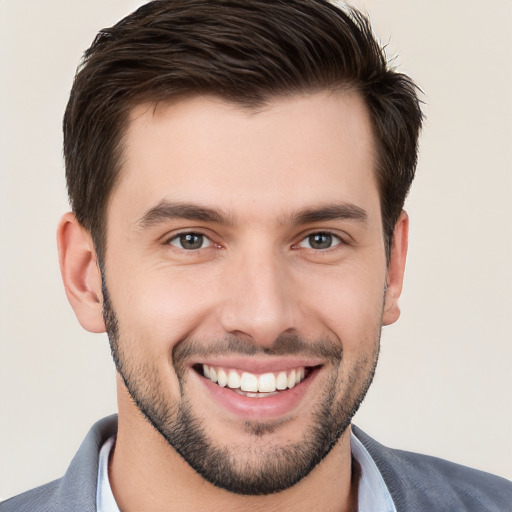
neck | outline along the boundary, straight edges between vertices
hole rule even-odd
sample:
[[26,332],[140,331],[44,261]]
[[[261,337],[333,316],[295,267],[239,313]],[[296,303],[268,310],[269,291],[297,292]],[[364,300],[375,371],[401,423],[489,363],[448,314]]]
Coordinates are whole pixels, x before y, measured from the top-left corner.
[[349,512],[356,493],[357,485],[351,485],[352,468],[350,446],[350,426],[322,462],[297,484],[281,492],[260,496],[237,495],[214,486],[197,474],[140,413],[131,400],[120,400],[118,433],[109,468],[109,478],[113,493],[120,509],[124,512],[140,511],[155,512],[178,510],[182,512],[202,510],[222,510],[226,512],[236,512],[240,510],[269,512],[281,510],[307,511],[318,510],[329,512]]

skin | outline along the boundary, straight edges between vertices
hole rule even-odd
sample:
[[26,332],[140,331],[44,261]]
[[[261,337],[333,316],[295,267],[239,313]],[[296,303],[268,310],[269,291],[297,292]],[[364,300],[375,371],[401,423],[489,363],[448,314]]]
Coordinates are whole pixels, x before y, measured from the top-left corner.
[[[317,420],[315,405],[331,382],[336,381],[335,400],[342,404],[353,394],[364,394],[377,358],[381,326],[396,322],[407,249],[408,216],[403,212],[396,225],[390,260],[386,265],[379,196],[374,176],[373,136],[367,110],[356,92],[319,93],[276,100],[254,113],[212,97],[197,97],[172,104],[140,105],[133,110],[126,133],[122,176],[108,204],[107,222],[106,283],[119,324],[119,344],[125,360],[142,387],[155,386],[170,406],[185,398],[213,444],[232,448],[240,468],[256,468],[279,447],[300,443]],[[199,476],[143,417],[118,374],[119,431],[109,473],[114,494],[121,510],[164,511],[179,505],[179,510],[351,510],[350,426],[326,456],[303,480],[283,491],[265,496],[242,496],[218,488]],[[188,357],[179,373],[170,356],[193,337],[204,351],[227,336],[237,336],[256,351],[245,363],[262,369],[275,357],[283,364],[302,355],[274,354],[277,339],[287,334],[299,335],[313,352],[320,340],[330,340],[344,356],[336,363],[319,358],[319,369],[291,408],[268,417],[263,414],[260,425],[273,427],[259,437],[247,425],[247,417],[228,409],[204,389],[204,379],[190,366],[207,356]],[[60,262],[67,295],[82,326],[92,332],[105,332],[101,278],[91,238],[70,212],[62,218],[58,232]],[[148,212],[163,202],[192,204],[221,213],[224,219],[192,220],[176,216],[147,223]],[[355,207],[365,218],[312,219],[297,214],[334,205]],[[185,232],[202,233],[207,241],[201,249],[191,251],[180,248],[178,234]],[[312,249],[309,234],[332,233],[332,248]],[[221,354],[227,362],[238,354]]]

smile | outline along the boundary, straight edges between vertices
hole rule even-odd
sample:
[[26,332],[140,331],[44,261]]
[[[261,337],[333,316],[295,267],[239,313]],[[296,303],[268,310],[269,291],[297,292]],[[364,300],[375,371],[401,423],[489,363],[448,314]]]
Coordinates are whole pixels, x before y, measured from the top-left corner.
[[[213,401],[215,409],[215,415],[219,417],[218,405],[225,409],[236,419],[262,421],[288,417],[303,407],[308,408],[311,401],[306,399],[310,388],[321,374],[324,366],[321,361],[309,359],[296,359],[292,362],[291,358],[260,359],[231,357],[222,360],[197,362],[191,366],[193,378]],[[205,406],[209,407],[209,400]]]
[[311,370],[309,367],[299,367],[285,371],[271,372],[256,374],[245,371],[241,372],[235,369],[230,369],[211,365],[203,364],[201,367],[203,376],[221,387],[227,387],[234,390],[240,394],[253,398],[261,398],[270,396],[284,390],[293,388],[304,380]]

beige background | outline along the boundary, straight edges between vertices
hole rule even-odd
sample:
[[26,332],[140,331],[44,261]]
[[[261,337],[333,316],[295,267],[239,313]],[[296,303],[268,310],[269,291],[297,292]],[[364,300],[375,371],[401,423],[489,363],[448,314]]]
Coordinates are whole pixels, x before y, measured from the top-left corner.
[[[418,176],[407,205],[411,220],[411,248],[402,303],[403,317],[397,325],[385,329],[381,361],[373,387],[355,422],[384,444],[436,455],[512,478],[512,67],[511,63],[512,1],[433,0],[390,1],[362,0],[356,3],[370,11],[376,30],[403,71],[411,74],[425,91],[427,122],[423,136]],[[99,28],[110,25],[141,3],[134,0],[15,0],[0,0],[0,179],[1,258],[0,265],[0,497],[4,498],[62,475],[92,422],[115,410],[114,372],[105,335],[92,335],[81,330],[67,302],[60,282],[55,245],[55,227],[60,215],[67,209],[61,151],[61,119],[77,62]]]

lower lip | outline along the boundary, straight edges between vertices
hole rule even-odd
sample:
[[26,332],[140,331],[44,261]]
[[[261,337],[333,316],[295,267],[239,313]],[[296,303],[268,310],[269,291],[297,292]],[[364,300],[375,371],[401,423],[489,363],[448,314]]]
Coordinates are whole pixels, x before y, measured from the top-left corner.
[[199,380],[201,384],[215,401],[232,413],[239,417],[250,420],[276,419],[284,416],[290,413],[300,406],[301,402],[306,399],[306,394],[309,388],[319,373],[319,369],[315,367],[303,381],[292,388],[278,392],[276,395],[265,397],[252,398],[239,394],[235,391],[227,387],[222,387],[214,383],[208,379],[191,370]]

